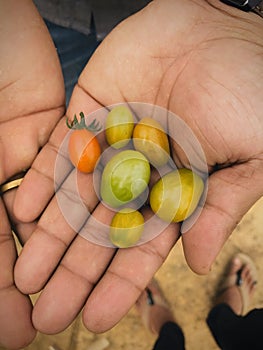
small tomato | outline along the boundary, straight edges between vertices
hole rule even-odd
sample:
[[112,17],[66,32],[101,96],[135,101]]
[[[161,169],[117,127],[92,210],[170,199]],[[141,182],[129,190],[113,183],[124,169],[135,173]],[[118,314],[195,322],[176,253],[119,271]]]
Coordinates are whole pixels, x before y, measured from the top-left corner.
[[170,152],[169,143],[167,135],[163,129],[159,122],[149,117],[145,117],[136,125],[133,131],[133,140],[134,148],[144,154],[153,166],[158,167],[165,165],[169,161]]
[[139,211],[128,208],[124,208],[115,214],[112,220],[110,228],[110,239],[113,244],[118,247],[122,248],[126,248],[132,246],[138,242],[141,237],[142,233],[144,229],[144,219],[142,215]]
[[112,207],[119,207],[134,200],[146,190],[150,179],[150,167],[149,163],[143,154],[134,150],[125,150],[113,156],[106,165],[102,174],[100,192],[102,199],[105,203]]
[[131,138],[134,126],[133,116],[130,110],[125,106],[120,105],[115,107],[108,113],[105,124],[105,131],[106,139],[109,145],[116,149],[121,148],[128,144]]
[[101,153],[101,148],[97,139],[93,131],[99,131],[99,126],[95,120],[87,127],[85,123],[84,114],[80,113],[82,121],[78,122],[76,117],[76,115],[71,125],[67,124],[73,130],[69,138],[68,146],[69,156],[72,163],[78,170],[82,172],[87,173],[93,172],[97,162],[99,160]]
[[153,187],[150,193],[150,205],[154,213],[163,220],[167,222],[181,222],[190,216],[196,208],[198,204],[204,189],[204,183],[200,176],[188,169],[183,168],[171,172],[163,176]]

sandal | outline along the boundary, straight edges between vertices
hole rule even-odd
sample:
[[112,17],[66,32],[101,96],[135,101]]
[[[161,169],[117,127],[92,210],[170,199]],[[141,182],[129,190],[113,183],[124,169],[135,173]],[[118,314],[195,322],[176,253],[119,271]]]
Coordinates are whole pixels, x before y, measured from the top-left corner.
[[255,266],[253,262],[250,257],[242,253],[239,253],[233,257],[232,264],[235,259],[239,259],[242,265],[241,267],[236,273],[232,274],[228,272],[228,276],[226,277],[225,277],[223,285],[221,285],[220,295],[224,293],[227,289],[233,287],[233,286],[237,286],[241,296],[242,301],[242,305],[241,314],[239,315],[244,315],[247,311],[249,306],[250,298],[251,300],[249,290],[246,285],[243,284],[242,273],[243,270],[245,266],[247,266],[249,270],[255,285],[257,282],[257,271]]
[[143,323],[145,327],[155,334],[158,334],[158,332],[153,326],[151,322],[151,314],[154,306],[156,305],[161,308],[165,309],[164,313],[167,313],[167,320],[174,321],[174,318],[171,309],[160,288],[158,282],[154,279],[153,279],[142,293],[138,299],[136,303],[136,307],[141,317]]

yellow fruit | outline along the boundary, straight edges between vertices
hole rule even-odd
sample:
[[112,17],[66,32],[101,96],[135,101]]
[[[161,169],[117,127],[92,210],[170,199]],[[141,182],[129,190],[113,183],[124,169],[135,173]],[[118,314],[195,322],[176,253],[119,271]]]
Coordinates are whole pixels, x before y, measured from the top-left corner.
[[181,222],[190,216],[196,208],[198,204],[204,189],[204,184],[202,178],[190,170],[185,168],[173,171],[163,176],[153,187],[150,193],[150,205],[154,213],[163,220],[167,222]]
[[128,144],[132,136],[134,125],[133,115],[132,114],[128,107],[120,105],[115,107],[108,113],[105,124],[105,131],[106,139],[109,145],[116,149],[121,148]]
[[160,167],[164,165],[168,162],[170,155],[170,151],[168,138],[162,127],[159,122],[158,122],[152,118],[145,117],[134,127],[133,134],[133,140],[134,148],[144,154],[151,164],[156,167]]
[[112,157],[106,165],[102,174],[100,192],[102,200],[110,206],[115,208],[126,204],[133,200],[143,193],[147,189],[150,178],[150,166],[148,161],[144,155],[134,150],[124,150]]
[[110,239],[113,244],[118,247],[122,248],[126,248],[132,246],[138,242],[141,237],[144,227],[144,218],[140,212],[130,208],[125,208],[116,213],[113,218],[111,223],[110,230]]

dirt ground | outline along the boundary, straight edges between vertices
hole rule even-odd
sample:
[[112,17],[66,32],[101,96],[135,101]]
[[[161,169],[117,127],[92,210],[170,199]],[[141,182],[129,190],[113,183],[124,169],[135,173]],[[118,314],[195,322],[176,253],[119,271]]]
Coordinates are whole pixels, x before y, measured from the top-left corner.
[[[263,276],[263,237],[262,233],[263,221],[263,197],[254,206],[243,219],[230,238],[219,255],[210,274],[206,276],[198,276],[191,271],[186,264],[183,255],[181,241],[177,244],[162,267],[157,273],[156,277],[163,289],[178,322],[183,329],[185,336],[187,350],[214,350],[218,349],[207,327],[205,320],[212,304],[212,299],[226,265],[234,253],[241,251],[245,252],[253,258],[258,270],[259,276]],[[96,335],[88,331],[83,327],[80,316],[64,333],[53,336],[38,334],[34,342],[24,350],[100,350],[104,349],[111,350],[150,350],[156,338],[143,327],[135,309],[132,309],[126,317],[113,329],[103,334]],[[258,307],[263,307],[263,278],[258,284],[251,308]]]

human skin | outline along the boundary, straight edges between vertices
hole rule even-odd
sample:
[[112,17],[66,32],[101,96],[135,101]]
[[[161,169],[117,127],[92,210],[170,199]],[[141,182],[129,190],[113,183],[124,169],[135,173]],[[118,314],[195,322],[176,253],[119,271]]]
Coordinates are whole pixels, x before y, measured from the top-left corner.
[[[46,143],[55,126],[64,113],[64,97],[63,78],[56,52],[45,25],[31,1],[0,1],[0,40],[1,44],[0,57],[0,183],[3,183],[16,174],[29,168],[39,151]],[[36,333],[31,321],[32,306],[29,298],[19,291],[15,285],[13,271],[17,255],[11,227],[21,234],[24,240],[31,234],[35,227],[35,223],[21,223],[15,219],[12,213],[12,206],[16,191],[13,190],[0,197],[0,316],[0,344],[10,348],[18,348],[23,347],[32,342]],[[52,86],[53,94],[51,93],[50,86]]]
[[[202,274],[208,273],[215,258],[240,219],[263,193],[263,155],[262,86],[263,82],[262,41],[263,26],[261,17],[251,13],[243,13],[215,1],[186,1],[160,0],[153,3],[118,26],[99,47],[85,68],[73,93],[67,113],[70,118],[81,109],[87,114],[101,107],[128,101],[145,102],[167,108],[182,118],[193,131],[204,150],[210,174],[207,198],[200,216],[191,229],[183,234],[182,239],[186,261],[195,272]],[[16,218],[23,222],[33,222],[47,206],[30,238],[26,243],[15,267],[15,279],[18,287],[25,295],[44,289],[36,304],[32,315],[34,326],[43,332],[56,333],[66,328],[73,320],[83,307],[83,322],[91,330],[97,332],[105,331],[114,325],[125,315],[161,265],[180,236],[180,224],[172,224],[158,237],[142,246],[121,250],[98,246],[84,239],[71,228],[61,213],[53,193],[54,150],[48,142],[36,159],[16,195],[14,206]],[[90,187],[82,185],[82,196],[91,211],[96,207],[93,214],[109,223],[112,213],[101,205],[97,206],[96,193],[91,194],[93,182],[90,176],[89,181]],[[66,133],[62,120],[51,137],[52,143],[58,145]],[[186,161],[173,142],[172,153],[178,165],[187,165]],[[71,172],[64,184],[64,190],[70,190]],[[152,214],[146,209],[145,216]]]

